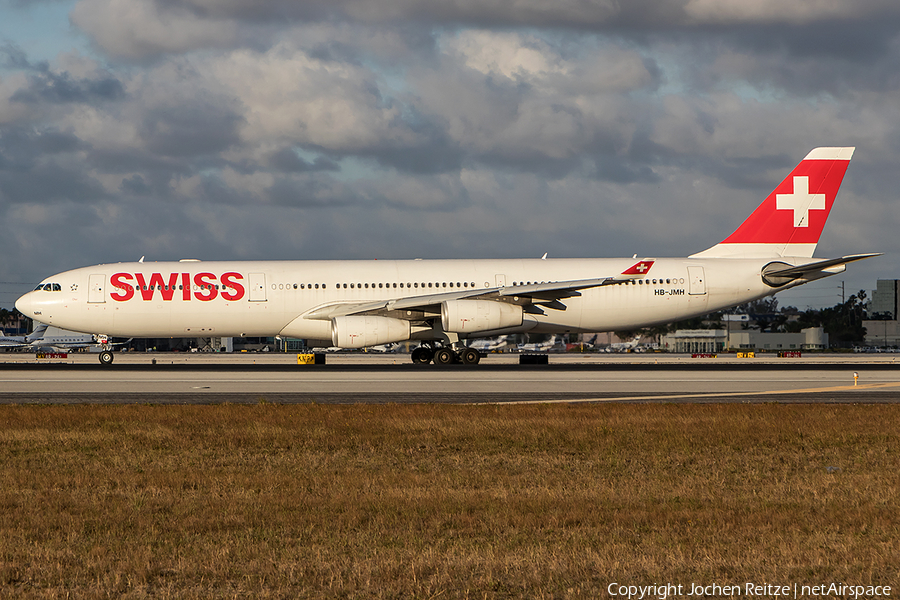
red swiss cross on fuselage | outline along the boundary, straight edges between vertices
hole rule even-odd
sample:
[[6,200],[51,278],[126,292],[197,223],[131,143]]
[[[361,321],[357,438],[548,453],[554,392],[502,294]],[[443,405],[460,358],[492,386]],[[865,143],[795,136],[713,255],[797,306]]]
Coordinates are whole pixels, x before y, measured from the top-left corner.
[[651,260],[641,260],[639,262],[622,272],[622,275],[643,275],[647,273],[653,265],[655,261]]

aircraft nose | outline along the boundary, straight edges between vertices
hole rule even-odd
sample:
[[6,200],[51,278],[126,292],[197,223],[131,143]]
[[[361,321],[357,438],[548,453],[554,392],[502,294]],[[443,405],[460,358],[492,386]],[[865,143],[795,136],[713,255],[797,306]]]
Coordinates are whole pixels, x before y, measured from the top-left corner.
[[17,299],[15,305],[16,309],[25,316],[32,318],[34,317],[33,310],[33,296],[34,292],[29,292]]

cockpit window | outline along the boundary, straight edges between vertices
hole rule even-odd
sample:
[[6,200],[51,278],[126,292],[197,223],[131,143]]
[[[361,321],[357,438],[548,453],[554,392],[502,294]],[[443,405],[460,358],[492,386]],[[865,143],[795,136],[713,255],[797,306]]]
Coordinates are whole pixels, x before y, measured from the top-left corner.
[[54,283],[53,286],[53,291],[61,291],[61,285],[57,283]]
[[42,283],[37,286],[34,291],[40,291],[38,290],[47,291],[61,291],[62,289],[60,284],[56,283],[48,283],[44,284]]

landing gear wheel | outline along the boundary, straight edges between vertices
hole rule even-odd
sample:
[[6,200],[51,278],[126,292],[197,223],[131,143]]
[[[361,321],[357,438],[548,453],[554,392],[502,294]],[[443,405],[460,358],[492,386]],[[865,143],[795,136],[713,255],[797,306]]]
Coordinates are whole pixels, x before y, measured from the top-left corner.
[[99,359],[101,364],[105,366],[109,366],[113,363],[114,357],[113,353],[109,351],[102,351],[99,355]]
[[434,356],[434,363],[437,365],[449,365],[453,363],[455,359],[454,353],[448,348],[440,348],[435,351]]
[[460,359],[463,364],[470,365],[474,365],[479,363],[481,356],[479,351],[471,348],[465,348],[459,355]]
[[416,364],[426,364],[432,361],[433,356],[433,352],[430,348],[423,346],[419,346],[412,351],[411,355],[412,361]]

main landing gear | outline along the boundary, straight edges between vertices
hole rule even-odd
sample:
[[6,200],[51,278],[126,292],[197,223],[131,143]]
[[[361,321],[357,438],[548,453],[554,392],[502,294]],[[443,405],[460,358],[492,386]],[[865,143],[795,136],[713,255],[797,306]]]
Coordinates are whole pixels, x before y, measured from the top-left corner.
[[437,365],[448,365],[456,363],[460,363],[468,365],[474,365],[479,363],[481,356],[480,352],[471,348],[462,348],[457,351],[448,346],[435,347],[426,345],[422,345],[414,349],[411,355],[412,361],[416,364],[426,364],[433,361]]

